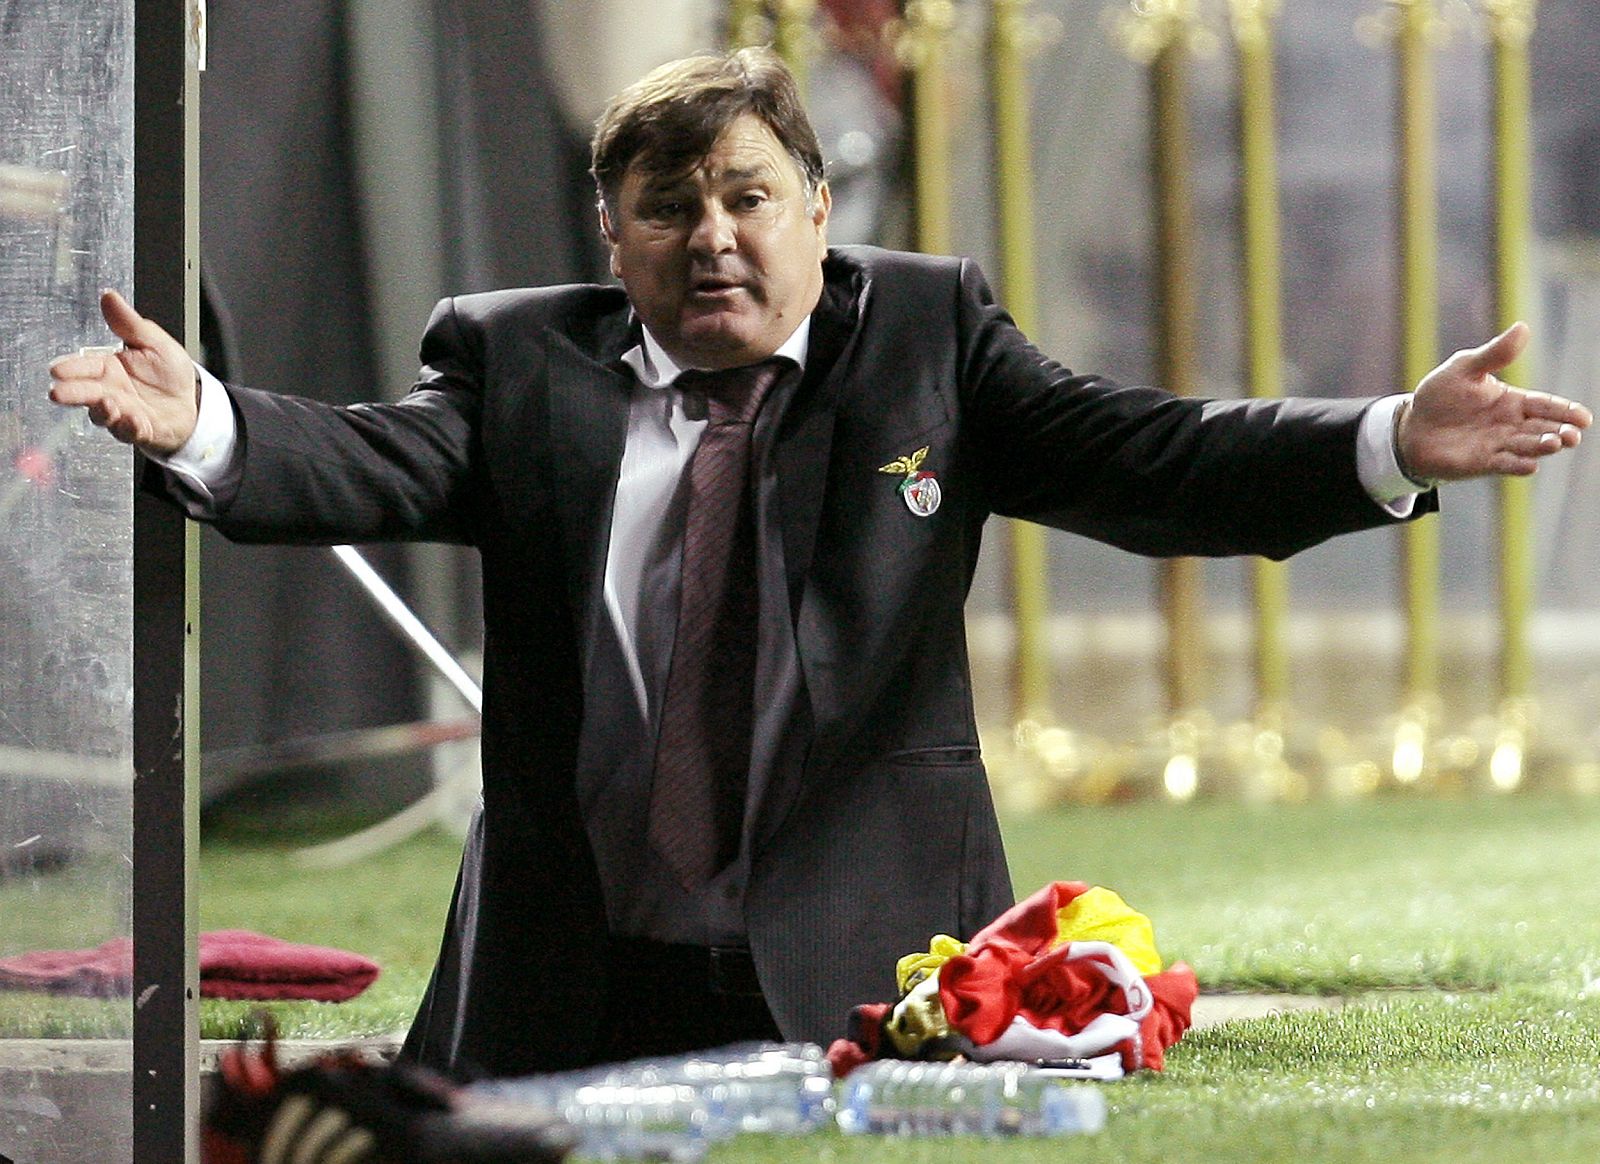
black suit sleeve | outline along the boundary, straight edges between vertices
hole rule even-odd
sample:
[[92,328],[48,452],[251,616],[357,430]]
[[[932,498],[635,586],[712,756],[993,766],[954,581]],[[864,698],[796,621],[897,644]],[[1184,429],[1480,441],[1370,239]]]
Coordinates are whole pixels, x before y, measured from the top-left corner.
[[[1279,559],[1340,533],[1388,523],[1394,519],[1366,493],[1356,472],[1356,433],[1369,401],[1296,398],[1277,400],[1207,400],[1179,397],[1154,388],[1125,386],[1097,376],[1074,374],[1033,347],[998,305],[975,265],[964,263],[958,293],[961,405],[992,511],[1037,521],[1151,556],[1259,554]],[[1418,500],[1417,514],[1433,510],[1436,501],[1431,493]]]
[[229,385],[239,422],[243,470],[237,492],[215,517],[218,528],[233,540],[317,544],[406,540],[475,541],[471,501],[480,458],[478,426],[483,394],[481,337],[459,319],[452,299],[437,305],[422,343],[424,365],[415,388],[399,403],[338,406]]

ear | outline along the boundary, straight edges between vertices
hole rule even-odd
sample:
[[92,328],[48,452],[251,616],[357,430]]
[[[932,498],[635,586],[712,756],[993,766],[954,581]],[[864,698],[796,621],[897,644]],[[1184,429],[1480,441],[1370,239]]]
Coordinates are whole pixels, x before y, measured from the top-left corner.
[[609,265],[612,275],[620,278],[620,271],[618,270],[617,237],[606,202],[602,199],[598,204],[600,230],[609,250]]
[[812,219],[818,234],[818,239],[821,249],[825,251],[827,244],[826,228],[831,210],[831,194],[827,181],[820,182],[814,197],[815,204],[812,214]]

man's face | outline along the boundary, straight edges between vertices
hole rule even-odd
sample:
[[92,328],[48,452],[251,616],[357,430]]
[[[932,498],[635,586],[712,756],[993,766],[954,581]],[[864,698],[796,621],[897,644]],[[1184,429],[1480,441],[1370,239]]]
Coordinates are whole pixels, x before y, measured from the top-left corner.
[[636,164],[625,172],[615,206],[602,209],[602,225],[610,247],[610,270],[621,280],[638,315],[670,355],[683,365],[715,370],[752,363],[773,354],[814,307],[820,295],[830,199],[826,185],[820,186],[808,207],[800,169],[764,121],[748,113],[731,123],[697,167],[677,175],[650,174]]

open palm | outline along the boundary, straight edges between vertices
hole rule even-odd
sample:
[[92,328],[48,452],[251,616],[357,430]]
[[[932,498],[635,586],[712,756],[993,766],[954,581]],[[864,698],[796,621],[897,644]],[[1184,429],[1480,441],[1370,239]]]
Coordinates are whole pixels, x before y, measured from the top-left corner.
[[1525,476],[1534,473],[1541,458],[1579,444],[1582,432],[1592,421],[1592,413],[1580,404],[1548,393],[1528,391],[1507,385],[1496,376],[1516,359],[1528,342],[1528,326],[1519,322],[1480,347],[1457,352],[1422,380],[1401,419],[1398,440],[1405,467],[1415,476],[1447,481],[1486,475]]
[[124,342],[120,351],[90,351],[62,357],[52,363],[50,398],[59,405],[85,408],[92,421],[120,440],[160,456],[177,451],[194,431],[198,409],[195,365],[182,346],[160,326],[142,316],[116,291],[106,291],[100,299],[101,311],[110,329]]

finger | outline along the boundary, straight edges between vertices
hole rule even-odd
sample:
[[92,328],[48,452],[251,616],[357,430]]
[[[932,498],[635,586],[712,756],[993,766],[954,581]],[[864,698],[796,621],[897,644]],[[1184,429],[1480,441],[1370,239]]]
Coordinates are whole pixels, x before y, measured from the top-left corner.
[[1588,408],[1576,402],[1560,397],[1550,396],[1549,412],[1543,413],[1544,418],[1572,426],[1578,429],[1587,428],[1593,421],[1593,414]]
[[[1499,450],[1523,457],[1537,458],[1560,452],[1570,447],[1567,434],[1560,429],[1530,427],[1505,434],[1498,444]],[[1577,430],[1571,430],[1571,437],[1577,438]]]
[[1586,407],[1566,398],[1543,392],[1511,389],[1521,400],[1522,412],[1526,418],[1559,423],[1567,423],[1579,428],[1587,427],[1592,421],[1592,415]]
[[126,377],[119,374],[121,370],[119,365],[115,372],[106,368],[105,374],[94,373],[87,376],[59,377],[52,381],[48,397],[57,404],[72,406],[83,406],[95,401],[111,399],[129,393],[130,387]]
[[1530,426],[1521,430],[1517,439],[1522,447],[1535,447],[1541,451],[1556,452],[1575,447],[1579,444],[1582,438],[1582,431],[1572,425],[1563,424],[1555,426]]
[[110,361],[105,354],[94,353],[92,354],[72,354],[59,357],[49,365],[49,372],[52,378],[58,380],[81,379],[94,379],[104,376],[109,368]]
[[1489,469],[1491,473],[1506,476],[1529,476],[1537,471],[1538,457],[1521,455],[1508,449],[1501,451],[1490,458]]
[[1531,333],[1526,323],[1518,321],[1494,338],[1480,346],[1457,353],[1456,359],[1462,369],[1470,374],[1486,375],[1495,373],[1509,366],[1526,348]]
[[1571,425],[1563,425],[1553,431],[1547,431],[1539,434],[1537,440],[1538,456],[1550,455],[1576,446],[1581,441],[1581,433]]
[[157,324],[141,315],[115,290],[106,290],[101,295],[100,304],[103,317],[113,333],[131,347],[151,347],[167,334]]
[[107,387],[103,382],[96,380],[73,379],[53,381],[48,397],[56,404],[70,407],[90,405],[107,395]]

